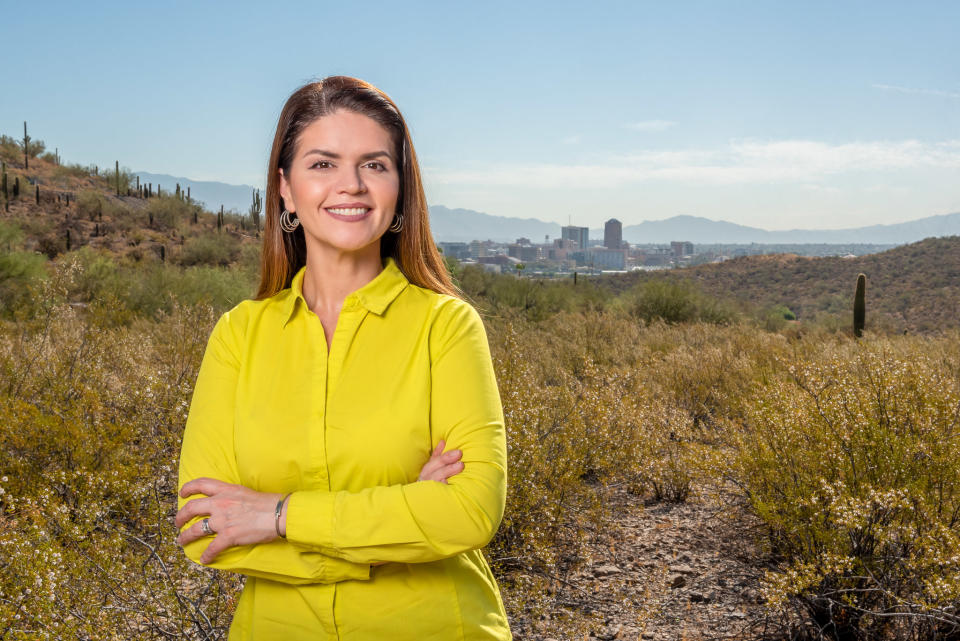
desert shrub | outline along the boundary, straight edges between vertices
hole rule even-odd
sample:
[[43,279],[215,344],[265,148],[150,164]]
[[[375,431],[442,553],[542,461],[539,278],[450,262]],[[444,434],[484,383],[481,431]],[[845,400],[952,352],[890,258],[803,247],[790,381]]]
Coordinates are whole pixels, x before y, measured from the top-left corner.
[[[539,324],[528,321],[519,310],[487,322],[506,422],[509,469],[506,512],[501,526],[488,551],[503,589],[508,612],[533,617],[551,607],[554,598],[548,586],[561,586],[586,562],[586,548],[599,531],[609,528],[607,499],[614,486],[622,485],[652,492],[657,500],[683,500],[690,491],[693,476],[686,464],[696,458],[697,445],[681,430],[690,423],[682,412],[668,412],[666,406],[645,383],[645,374],[635,366],[647,356],[647,348],[637,340],[640,329],[630,318],[595,311],[558,313]],[[553,617],[562,611],[553,606]]]
[[17,140],[7,135],[0,134],[0,159],[9,164],[17,163],[22,160],[23,156],[22,149]]
[[179,638],[208,639],[223,638],[239,585],[238,577],[208,572],[189,562],[174,542],[176,459],[190,391],[205,341],[216,315],[210,308],[177,309],[147,326],[107,329],[91,324],[89,317],[55,295],[46,300],[47,314],[23,325],[0,324],[0,421],[17,429],[0,430],[0,550],[0,620],[10,638]]
[[30,296],[29,286],[46,276],[46,259],[42,254],[22,250],[24,234],[15,223],[0,221],[0,314],[10,316],[17,310],[23,308],[28,303]]
[[89,190],[83,190],[78,194],[76,202],[78,215],[91,220],[94,220],[103,213],[106,197],[98,190]]
[[152,317],[159,312],[170,312],[177,302],[187,305],[206,304],[223,311],[251,296],[253,287],[244,273],[233,270],[203,266],[185,268],[155,262],[137,267],[126,267],[124,274],[124,285],[118,295],[128,309],[141,316]]
[[203,233],[187,239],[178,258],[179,263],[188,266],[197,265],[226,266],[235,261],[239,254],[239,241],[230,234]]
[[533,277],[518,277],[511,274],[497,274],[476,266],[469,266],[453,272],[454,279],[468,297],[482,308],[495,312],[505,310],[520,310],[528,320],[540,321],[563,311],[575,311],[604,308],[607,296],[589,279],[583,277],[575,287],[571,278],[544,279]]
[[171,195],[164,195],[149,199],[146,210],[146,216],[152,216],[154,228],[163,230],[173,230],[192,219],[194,206]]
[[719,324],[729,323],[735,320],[737,315],[733,308],[726,304],[703,294],[695,284],[689,281],[664,278],[656,278],[640,283],[624,296],[624,305],[634,316],[647,322],[659,320],[669,323],[679,323],[701,321]]
[[87,178],[95,175],[95,169],[93,165],[82,165],[78,163],[68,163],[56,166],[53,170],[53,176],[56,178],[65,178],[69,177],[78,178]]
[[956,606],[960,597],[960,467],[956,454],[960,449],[960,384],[956,334],[936,339],[876,339],[817,346],[781,360],[781,375],[758,386],[742,432],[735,437],[737,452],[733,475],[770,529],[772,550],[784,560],[779,570],[768,574],[765,591],[770,602],[779,607],[796,607],[809,623],[807,634],[839,639],[954,638],[960,630]]

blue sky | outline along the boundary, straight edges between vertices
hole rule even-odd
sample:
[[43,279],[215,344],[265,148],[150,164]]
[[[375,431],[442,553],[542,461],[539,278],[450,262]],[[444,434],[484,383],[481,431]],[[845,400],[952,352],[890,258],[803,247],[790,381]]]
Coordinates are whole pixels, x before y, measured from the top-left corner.
[[957,44],[960,2],[483,2],[288,2],[277,6],[248,2],[44,3],[43,11],[1,1],[5,79],[0,100],[0,132],[18,137],[26,119],[32,135],[59,149],[64,161],[112,166],[115,159],[131,169],[240,184],[263,184],[273,128],[286,97],[304,82],[332,74],[355,75],[375,84],[395,98],[409,123],[423,168],[429,203],[594,227],[613,216],[628,224],[686,213],[771,229],[855,227],[960,211],[960,48]]

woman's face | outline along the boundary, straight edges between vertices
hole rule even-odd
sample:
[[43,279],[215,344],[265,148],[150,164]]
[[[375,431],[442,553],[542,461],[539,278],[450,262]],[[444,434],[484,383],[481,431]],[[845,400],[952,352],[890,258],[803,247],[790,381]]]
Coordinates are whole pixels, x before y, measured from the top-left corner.
[[303,227],[308,247],[319,247],[344,252],[379,249],[379,241],[391,223],[396,210],[399,188],[399,174],[391,136],[385,128],[369,117],[346,110],[338,110],[313,122],[304,129],[298,140],[288,177],[280,168],[280,192],[287,210],[297,215]]

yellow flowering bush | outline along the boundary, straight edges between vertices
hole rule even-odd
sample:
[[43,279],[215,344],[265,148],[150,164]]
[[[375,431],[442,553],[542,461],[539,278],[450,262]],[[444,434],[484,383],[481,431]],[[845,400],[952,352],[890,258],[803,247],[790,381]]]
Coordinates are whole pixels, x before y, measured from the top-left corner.
[[733,437],[737,454],[732,473],[770,529],[772,550],[782,561],[780,569],[768,574],[764,592],[773,606],[797,606],[815,629],[833,638],[940,638],[960,631],[960,529],[960,361],[955,333],[937,338],[875,338],[833,346],[808,348],[780,361],[782,375],[756,388],[754,402],[747,404],[743,429]]

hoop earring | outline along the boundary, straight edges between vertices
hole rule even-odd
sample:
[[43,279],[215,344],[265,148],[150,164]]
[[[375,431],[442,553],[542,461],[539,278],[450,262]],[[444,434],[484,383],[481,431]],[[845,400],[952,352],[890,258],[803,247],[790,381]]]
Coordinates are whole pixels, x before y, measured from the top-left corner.
[[284,208],[280,215],[280,225],[282,230],[289,233],[293,233],[300,224],[300,221]]
[[402,229],[403,221],[403,215],[400,213],[396,213],[395,217],[392,223],[388,229],[392,232],[397,233]]

